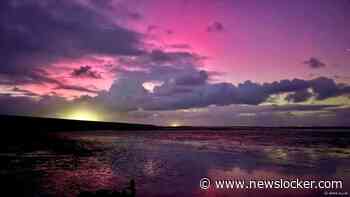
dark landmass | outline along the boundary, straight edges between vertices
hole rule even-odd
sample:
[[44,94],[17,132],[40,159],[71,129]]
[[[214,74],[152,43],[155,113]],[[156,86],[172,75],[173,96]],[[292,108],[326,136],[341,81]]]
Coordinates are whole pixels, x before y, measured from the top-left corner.
[[[2,194],[8,194],[8,196],[13,196],[28,197],[41,196],[45,197],[56,196],[49,194],[44,194],[41,192],[40,181],[45,175],[33,167],[38,163],[48,160],[51,156],[36,154],[36,151],[47,151],[57,156],[65,156],[69,155],[73,158],[71,165],[65,167],[74,170],[78,164],[77,158],[89,157],[95,153],[104,150],[92,149],[90,143],[68,138],[61,135],[61,131],[76,131],[99,130],[147,130],[155,128],[155,126],[150,125],[119,123],[103,122],[68,120],[63,119],[45,118],[18,116],[0,115],[1,136],[0,141],[0,185],[3,187]],[[131,180],[128,186],[119,190],[110,190],[82,191],[75,197],[136,197],[135,181]],[[28,154],[32,156],[24,156]]]
[[304,131],[310,131],[314,130],[321,131],[329,131],[333,130],[342,131],[350,131],[350,127],[321,127],[317,126],[311,127],[275,127],[253,126],[236,126],[214,127],[182,126],[172,127],[143,124],[122,123],[112,122],[92,121],[70,120],[66,119],[46,118],[36,117],[22,116],[0,115],[0,122],[1,130],[7,133],[13,131],[19,131],[19,129],[25,129],[25,132],[33,131],[40,132],[74,131],[83,131],[110,130],[114,130],[118,131],[125,130],[193,130],[239,130],[255,130],[266,131],[279,129],[281,131],[297,130]]
[[279,135],[282,131],[286,135],[315,136],[347,136],[350,132],[350,127],[262,127],[242,126],[220,127],[201,127],[185,126],[169,127],[152,125],[140,124],[109,122],[89,121],[71,120],[65,119],[45,118],[22,116],[0,115],[0,128],[1,133],[0,144],[0,152],[13,152],[32,151],[44,149],[64,153],[85,154],[89,154],[89,151],[82,144],[70,139],[66,139],[59,134],[63,132],[74,132],[103,131],[120,132],[124,131],[129,132],[138,131],[155,132],[159,131],[163,132],[170,131],[189,131],[193,132],[198,131],[216,131],[234,131],[243,134],[251,133],[271,135]]
[[[37,151],[47,151],[55,155],[71,155],[74,161],[82,157],[86,157],[103,152],[103,149],[97,149],[87,142],[67,138],[61,133],[75,131],[109,131],[114,132],[123,131],[132,133],[132,131],[160,132],[167,131],[201,131],[209,133],[213,131],[237,131],[237,135],[249,135],[253,138],[257,136],[256,140],[259,140],[261,135],[271,136],[268,138],[262,138],[261,144],[266,139],[281,138],[280,131],[288,131],[284,134],[292,135],[296,135],[295,131],[303,138],[289,138],[295,140],[290,143],[316,146],[320,144],[331,147],[346,148],[349,143],[350,127],[247,127],[243,126],[221,127],[193,127],[189,126],[169,127],[165,127],[153,125],[122,123],[71,120],[63,119],[45,118],[18,116],[0,115],[1,136],[0,141],[0,170],[0,185],[2,185],[6,193],[16,196],[46,196],[41,194],[40,185],[40,181],[44,174],[34,169],[36,163],[42,160],[47,160],[46,156],[34,155],[17,159],[22,155],[34,153]],[[113,190],[81,191],[76,197],[109,197],[113,196],[128,197],[132,197],[139,196],[135,189],[135,182],[131,180],[129,186],[117,191]],[[72,168],[76,168],[78,162],[73,162]],[[253,133],[248,134],[248,132],[257,132]],[[304,136],[311,136],[310,138]]]
[[46,118],[36,117],[22,116],[0,115],[0,126],[3,128],[7,128],[11,130],[19,129],[19,128],[23,129],[49,132],[62,131],[75,131],[98,130],[145,130],[156,129],[157,127],[152,125],[140,124],[121,123],[111,122],[86,121],[78,120],[61,119],[51,118]]
[[309,127],[294,126],[288,127],[277,127],[257,126],[235,126],[209,127],[189,126],[177,126],[175,127],[157,127],[157,129],[166,130],[186,130],[197,131],[195,130],[204,131],[206,130],[211,131],[241,131],[270,131],[274,130],[283,131],[313,131],[324,132],[331,131],[344,132],[349,131],[350,133],[350,127],[341,126],[337,127],[321,127],[317,126]]
[[81,131],[112,130],[122,131],[125,130],[148,130],[157,129],[157,127],[152,125],[105,122],[71,120],[65,119],[45,118],[22,116],[0,115],[0,129],[1,133],[0,144],[0,152],[26,152],[44,149],[62,153],[85,154],[89,154],[85,147],[77,141],[66,139],[61,136],[57,135],[61,132]]
[[0,152],[16,152],[46,149],[58,152],[62,152],[84,154],[87,152],[83,145],[74,141],[67,139],[62,139],[62,137],[58,135],[62,132],[69,132],[108,131],[117,132],[128,131],[126,132],[139,131],[153,132],[160,131],[209,131],[235,131],[245,133],[251,132],[261,134],[265,132],[269,135],[276,133],[277,136],[280,132],[285,132],[285,134],[294,135],[297,133],[302,136],[311,135],[331,135],[346,135],[350,132],[350,127],[262,127],[242,126],[220,127],[201,127],[185,126],[169,127],[152,125],[140,124],[109,122],[89,121],[71,120],[65,119],[45,118],[22,116],[0,115],[1,138],[0,139]]

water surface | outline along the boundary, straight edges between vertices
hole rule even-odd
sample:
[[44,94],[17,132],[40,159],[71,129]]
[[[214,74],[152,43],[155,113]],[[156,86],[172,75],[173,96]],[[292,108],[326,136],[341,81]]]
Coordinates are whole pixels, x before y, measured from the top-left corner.
[[[112,131],[78,132],[68,132],[57,134],[61,137],[79,142],[83,147],[89,150],[92,154],[60,153],[50,150],[38,150],[30,152],[14,153],[2,153],[1,158],[5,158],[8,164],[1,174],[10,174],[21,177],[25,181],[35,182],[35,193],[39,196],[63,196],[72,197],[83,191],[95,191],[101,189],[118,190],[124,188],[131,179],[135,180],[137,196],[301,196],[321,196],[326,191],[335,191],[348,192],[350,188],[350,135],[345,132],[331,132],[257,131],[130,131],[126,132]],[[243,179],[247,180],[268,179],[274,179],[337,180],[344,180],[343,189],[339,190],[243,190],[213,190],[200,190],[199,181],[202,177],[208,177],[212,179]]]

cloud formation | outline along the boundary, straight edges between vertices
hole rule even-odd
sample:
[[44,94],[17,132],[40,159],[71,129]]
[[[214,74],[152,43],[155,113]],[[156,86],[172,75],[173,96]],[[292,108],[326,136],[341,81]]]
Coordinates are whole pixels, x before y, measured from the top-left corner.
[[[298,104],[311,99],[318,101],[333,97],[350,95],[350,87],[343,84],[337,84],[333,79],[322,77],[309,80],[299,79],[277,81],[269,83],[258,83],[247,81],[236,85],[223,82],[212,83],[210,79],[213,75],[201,68],[201,59],[199,55],[186,52],[171,52],[158,49],[136,57],[121,57],[119,64],[112,68],[118,75],[109,90],[101,91],[57,83],[57,88],[70,89],[80,91],[93,92],[98,95],[94,97],[88,96],[74,99],[69,101],[56,95],[46,96],[40,96],[40,100],[34,100],[27,96],[14,97],[10,95],[1,95],[0,102],[6,104],[1,113],[20,114],[37,114],[41,113],[52,114],[59,108],[71,108],[75,106],[84,104],[99,109],[104,109],[106,114],[110,114],[108,121],[116,117],[120,120],[158,124],[165,124],[171,119],[176,119],[189,124],[189,119],[194,124],[229,125],[241,123],[260,125],[264,123],[271,125],[278,124],[284,119],[294,120],[287,121],[286,125],[293,123],[302,123],[306,125],[312,124],[322,119],[325,125],[344,124],[347,112],[337,104],[329,105],[320,105]],[[268,102],[273,95],[287,94],[285,100],[289,105],[273,106],[278,103],[271,102],[266,108],[260,105]],[[151,91],[145,88],[145,83],[153,83],[158,82]],[[333,116],[325,121],[325,116]],[[52,79],[42,78],[43,81]],[[120,114],[128,114],[124,116]]]
[[[48,73],[44,70],[39,68],[35,68],[25,73],[24,73],[23,77],[17,77],[17,74],[15,77],[6,75],[3,75],[0,79],[0,85],[15,86],[32,84],[39,85],[37,84],[44,85],[52,85],[54,86],[53,90],[71,90],[80,92],[91,93],[98,93],[99,91],[94,88],[89,88],[77,85],[75,85],[69,84],[64,81],[50,77]],[[34,94],[34,92],[31,93]]]
[[79,99],[68,101],[63,98],[54,95],[50,96],[45,96],[38,100],[27,97],[12,97],[8,95],[0,95],[0,101],[3,105],[0,113],[4,114],[31,115],[54,117],[62,117],[56,109],[75,109],[81,107],[87,107],[92,106],[96,109],[104,109],[102,113],[108,114],[107,121],[119,121],[143,123],[163,125],[169,125],[174,121],[186,125],[213,126],[251,125],[260,126],[326,126],[350,126],[348,120],[350,107],[341,107],[333,105],[305,105],[291,104],[282,106],[270,105],[236,105],[214,106],[199,108],[193,108],[185,110],[137,110],[125,112],[115,111],[114,109],[104,108],[91,97],[84,97]]
[[304,64],[308,65],[311,68],[316,69],[321,68],[326,66],[326,64],[317,58],[313,57],[312,57],[308,60],[304,61]]
[[[167,52],[158,50],[137,58],[124,60],[124,65],[135,66],[141,62],[142,69],[134,70],[130,70],[126,68],[119,68],[117,72],[119,76],[111,87],[109,91],[99,94],[96,98],[99,102],[104,103],[110,107],[120,111],[129,111],[141,109],[146,110],[173,110],[212,106],[213,105],[221,106],[233,104],[239,104],[258,105],[266,102],[269,97],[278,94],[288,94],[287,101],[298,103],[306,101],[311,98],[318,100],[323,100],[328,98],[350,94],[350,87],[342,84],[338,84],[331,78],[321,77],[310,80],[297,79],[276,81],[271,83],[257,83],[250,81],[246,81],[237,85],[223,82],[219,83],[210,83],[209,79],[211,76],[207,71],[199,69],[200,60],[195,54],[174,52]],[[143,84],[150,81],[158,81],[162,83],[154,88],[152,93],[143,88]]]
[[216,21],[214,22],[207,27],[207,32],[222,32],[224,29],[224,27],[222,23]]
[[[304,102],[312,98],[316,100],[323,100],[329,98],[340,96],[345,96],[350,94],[350,87],[343,84],[337,84],[333,79],[322,77],[309,80],[299,79],[277,81],[270,83],[256,83],[249,80],[236,85],[224,82],[214,83],[210,82],[211,73],[201,69],[202,57],[193,53],[177,51],[166,51],[158,49],[132,57],[120,57],[119,65],[113,68],[117,75],[116,79],[108,91],[99,91],[93,88],[87,88],[63,83],[57,80],[45,77],[45,73],[43,71],[35,73],[35,82],[50,83],[55,84],[57,89],[65,89],[97,94],[97,96],[87,99],[92,105],[103,106],[114,111],[123,112],[128,112],[142,110],[160,111],[165,110],[178,110],[207,107],[213,105],[217,106],[240,105],[251,105],[256,106],[265,102],[273,95],[287,94],[286,101],[293,103],[299,103]],[[81,76],[86,75],[92,78],[92,71],[90,66],[83,66],[73,71],[72,75]],[[152,87],[152,91],[146,90],[144,84],[157,81],[157,86]]]
[[85,77],[97,79],[101,79],[102,78],[101,74],[96,71],[92,70],[92,67],[87,65],[88,66],[81,66],[80,68],[76,69],[75,68],[71,74],[73,77]]
[[[20,1],[9,0],[0,2],[0,41],[2,46],[0,50],[1,55],[0,60],[1,64],[0,73],[16,75],[17,79],[29,77],[31,69],[43,66],[47,66],[60,60],[80,58],[89,55],[133,55],[141,53],[140,46],[141,35],[135,32],[115,24],[109,19],[99,14],[92,8],[77,1],[66,0],[45,2],[36,0]],[[93,6],[97,6],[98,1],[91,1],[90,3],[94,2]]]

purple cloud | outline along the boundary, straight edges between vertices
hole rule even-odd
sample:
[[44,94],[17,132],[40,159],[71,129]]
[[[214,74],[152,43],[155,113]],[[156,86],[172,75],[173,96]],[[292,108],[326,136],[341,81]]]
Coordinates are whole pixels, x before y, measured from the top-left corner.
[[90,66],[81,66],[80,68],[76,69],[75,68],[71,74],[74,77],[85,77],[89,78],[100,79],[102,78],[101,74],[96,71],[92,70],[92,67]]
[[312,57],[308,60],[304,61],[304,64],[308,65],[311,68],[316,69],[321,68],[326,66],[327,65],[320,60],[316,58]]
[[[77,1],[64,0],[60,1],[45,2],[30,0],[22,2],[9,0],[0,2],[0,40],[1,44],[0,53],[1,53],[0,60],[1,65],[0,70],[1,74],[15,76],[16,79],[23,79],[27,78],[33,68],[49,65],[60,60],[80,58],[87,55],[109,55],[113,56],[124,55],[137,55],[142,53],[141,46],[142,35],[133,31],[117,25],[109,19],[98,13],[89,7],[82,4]],[[90,1],[96,3],[92,6],[98,6],[96,1]]]

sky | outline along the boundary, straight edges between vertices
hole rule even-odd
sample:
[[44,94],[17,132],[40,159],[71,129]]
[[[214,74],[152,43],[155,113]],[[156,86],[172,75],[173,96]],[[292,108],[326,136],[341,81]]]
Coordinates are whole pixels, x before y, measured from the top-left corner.
[[32,116],[155,124],[159,125],[244,126],[350,126],[350,41],[350,0],[316,0],[312,1],[292,0],[175,0],[171,1],[157,0],[67,0],[53,1],[31,0],[5,0],[0,2],[0,114],[27,115]]

